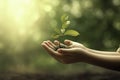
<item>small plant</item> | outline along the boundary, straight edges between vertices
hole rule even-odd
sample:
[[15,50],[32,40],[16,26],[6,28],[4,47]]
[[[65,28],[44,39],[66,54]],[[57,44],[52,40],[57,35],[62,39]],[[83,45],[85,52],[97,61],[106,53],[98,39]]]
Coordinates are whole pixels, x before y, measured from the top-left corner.
[[[79,32],[75,30],[71,29],[68,29],[68,28],[70,24],[69,16],[65,14],[62,16],[61,17],[61,22],[62,24],[60,28],[58,27],[54,27],[54,32],[55,32],[52,36],[52,38],[57,39],[60,37],[62,37],[66,36],[66,35],[75,37],[79,35]],[[64,48],[68,47],[60,44],[56,49],[57,50],[59,48]]]

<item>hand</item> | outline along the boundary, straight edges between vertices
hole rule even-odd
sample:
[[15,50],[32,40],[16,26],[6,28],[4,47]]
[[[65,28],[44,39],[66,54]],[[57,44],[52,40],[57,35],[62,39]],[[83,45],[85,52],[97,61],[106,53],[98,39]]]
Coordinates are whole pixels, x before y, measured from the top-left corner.
[[54,43],[53,43],[50,41],[44,41],[42,44],[42,45],[50,55],[54,57],[54,58],[60,62],[64,63],[68,63],[66,64],[71,63],[80,62],[85,60],[86,58],[85,54],[86,52],[84,48],[85,48],[83,45],[76,42],[71,41],[69,40],[65,40],[65,44],[71,47],[67,49],[61,48],[59,48],[56,52],[55,50],[55,46],[56,48],[59,43],[59,41],[54,41]]
[[70,48],[79,48],[86,49],[86,48],[83,44],[69,40],[65,40],[64,43],[64,44],[61,43],[57,40],[55,40],[54,43],[57,47],[58,46],[60,45],[58,44],[66,45]]

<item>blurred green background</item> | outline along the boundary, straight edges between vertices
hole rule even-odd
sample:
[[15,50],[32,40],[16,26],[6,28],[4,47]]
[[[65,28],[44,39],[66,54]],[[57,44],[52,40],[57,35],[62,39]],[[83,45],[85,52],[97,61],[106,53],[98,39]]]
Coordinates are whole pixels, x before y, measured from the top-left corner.
[[82,43],[86,46],[93,49],[114,51],[119,47],[120,41],[120,0],[52,0],[54,1],[48,0],[0,0],[0,71],[11,71],[20,72],[25,73],[23,72],[28,72],[33,73],[31,72],[50,73],[63,73],[67,74],[72,73],[92,72],[103,73],[108,71],[110,71],[105,69],[88,64],[84,63],[67,64],[62,64],[53,59],[50,55],[47,54],[45,50],[41,47],[41,43],[45,40],[49,40],[55,40],[51,38],[51,34],[53,33],[53,28],[61,25],[60,18],[63,14],[68,14],[70,17],[71,24],[69,28],[76,30],[80,32],[80,36],[76,37],[72,37],[66,36],[59,40],[63,41],[65,39],[69,39]]

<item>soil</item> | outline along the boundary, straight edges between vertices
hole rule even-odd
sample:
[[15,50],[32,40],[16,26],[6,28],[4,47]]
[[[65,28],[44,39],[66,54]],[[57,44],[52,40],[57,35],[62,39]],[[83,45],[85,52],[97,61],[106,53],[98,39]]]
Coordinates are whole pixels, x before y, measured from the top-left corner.
[[55,52],[56,51],[60,48],[70,48],[70,47],[63,44],[61,44],[55,48]]

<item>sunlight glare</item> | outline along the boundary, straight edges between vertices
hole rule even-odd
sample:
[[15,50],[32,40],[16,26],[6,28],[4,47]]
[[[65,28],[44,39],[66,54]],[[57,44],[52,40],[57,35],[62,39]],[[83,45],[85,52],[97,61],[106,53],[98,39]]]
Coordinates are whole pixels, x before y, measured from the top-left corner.
[[[34,23],[38,20],[39,16],[39,11],[36,5],[36,0],[0,0],[0,18],[1,16],[0,21],[0,32],[1,36],[0,34],[1,40],[2,38],[6,39],[4,40],[9,39],[8,42],[3,42],[5,45],[6,43],[10,44],[11,48],[13,46],[14,48],[18,46],[21,47],[25,44],[23,43],[26,42],[27,38],[30,36],[34,38],[33,36],[37,34],[35,33],[38,25]],[[39,37],[38,41],[40,40],[41,36],[39,35],[36,35]],[[41,31],[38,31],[40,32],[36,32],[39,34],[40,34]],[[0,43],[0,47],[2,46]]]
[[[59,5],[59,0],[52,1],[48,0],[16,0],[0,0],[0,36],[1,40],[2,38],[6,40],[1,42],[4,44],[8,43],[6,44],[10,45],[11,51],[12,53],[12,49],[19,49],[23,47],[25,42],[30,41],[28,42],[33,42],[38,43],[45,37],[41,30],[42,28],[42,24],[43,26],[47,18],[51,17],[50,19],[54,17],[57,14],[54,12],[54,8]],[[42,33],[42,37],[41,35]]]
[[37,11],[34,4],[32,3],[34,3],[33,0],[8,0],[8,5],[7,3],[8,7],[8,12],[7,12],[9,16],[10,14],[11,18],[13,18],[15,22],[15,23],[19,24],[19,26],[17,25],[18,28],[24,28],[22,27],[26,28],[30,25],[32,25],[29,23],[34,22],[32,21],[36,19],[34,19],[37,14],[38,16]]

